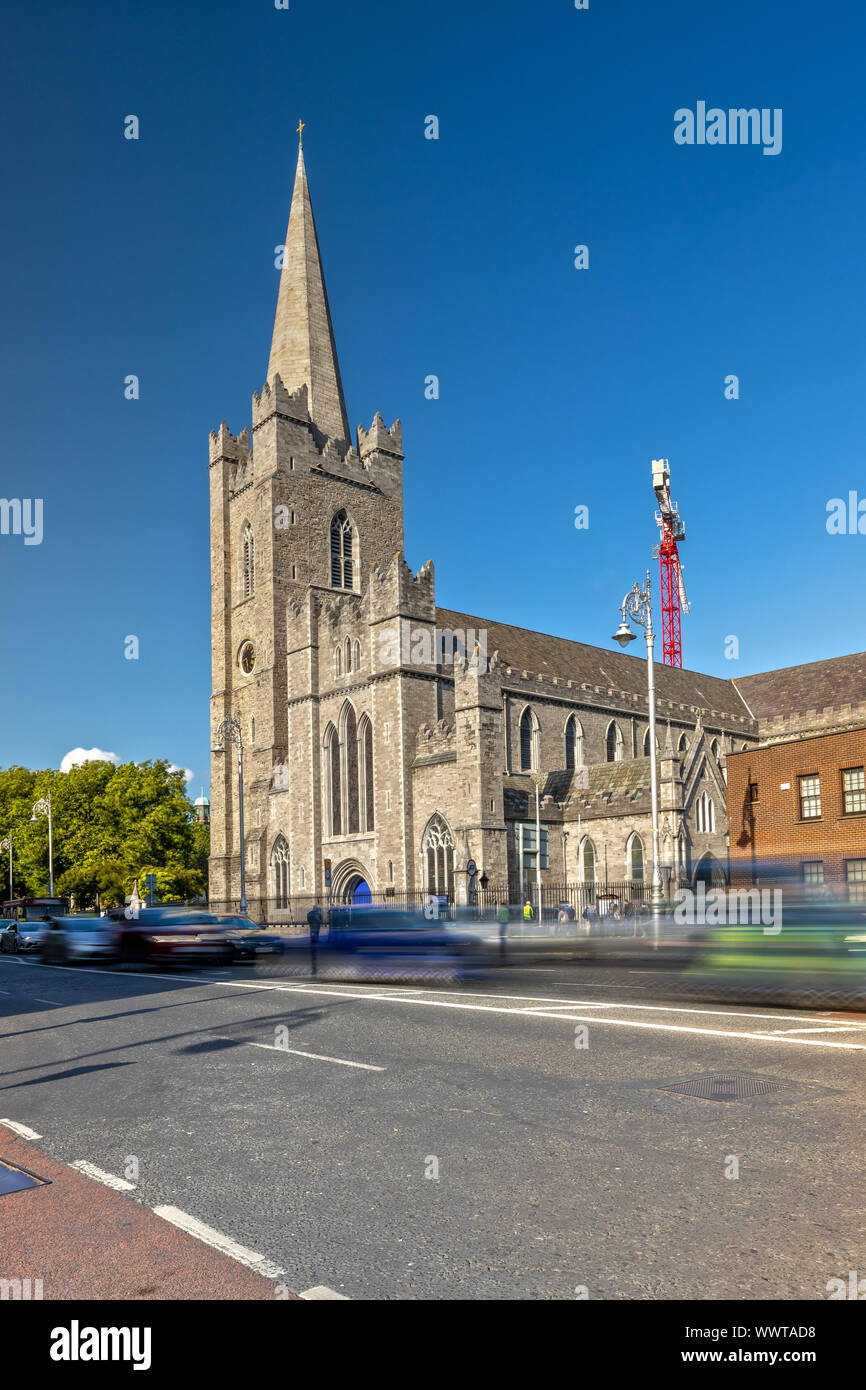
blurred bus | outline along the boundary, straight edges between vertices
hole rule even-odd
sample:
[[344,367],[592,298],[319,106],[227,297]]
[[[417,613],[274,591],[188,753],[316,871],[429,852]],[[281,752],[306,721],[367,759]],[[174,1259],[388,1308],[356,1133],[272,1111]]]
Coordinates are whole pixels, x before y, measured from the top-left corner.
[[0,914],[5,919],[21,921],[39,921],[55,916],[66,916],[69,912],[69,900],[64,897],[20,897],[7,900],[0,905]]

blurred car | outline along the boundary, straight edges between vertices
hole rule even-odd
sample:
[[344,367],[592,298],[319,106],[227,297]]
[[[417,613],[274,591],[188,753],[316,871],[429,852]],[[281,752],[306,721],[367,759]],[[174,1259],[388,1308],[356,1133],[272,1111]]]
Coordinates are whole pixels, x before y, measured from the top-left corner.
[[[43,961],[53,964],[69,964],[78,960],[107,958],[114,955],[116,948],[116,926],[109,919],[89,916],[52,917],[43,924],[31,924],[42,926],[41,945]],[[28,924],[18,923],[19,930]]]
[[426,918],[422,913],[372,907],[349,907],[331,909],[327,935],[319,939],[318,948],[327,955],[350,957],[359,971],[373,975],[413,973],[447,975],[450,979],[476,976],[483,964],[483,941],[479,933]]
[[219,917],[219,925],[225,931],[234,951],[234,959],[239,962],[254,961],[257,957],[282,954],[285,948],[282,938],[266,931],[250,919],[239,916]]
[[124,918],[115,923],[117,950],[120,960],[137,963],[168,964],[195,963],[199,964],[231,962],[234,958],[234,949],[219,919],[212,914],[203,911],[163,908],[141,908],[137,917],[128,920]]
[[4,919],[0,919],[0,952],[10,953],[14,953],[17,948],[16,943],[16,934],[17,922],[15,919],[8,918]]
[[20,920],[1,924],[6,928],[3,935],[2,948],[12,953],[32,954],[41,951],[42,939],[45,926],[45,922],[32,920]]

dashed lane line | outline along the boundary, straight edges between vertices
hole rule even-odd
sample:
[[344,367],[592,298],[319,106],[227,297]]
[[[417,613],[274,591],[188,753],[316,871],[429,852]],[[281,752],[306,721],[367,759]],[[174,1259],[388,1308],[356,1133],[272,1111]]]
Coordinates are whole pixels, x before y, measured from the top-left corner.
[[337,1058],[301,1050],[281,1047],[277,1045],[249,1042],[248,1045],[274,1051],[280,1053],[284,1053],[361,1069],[380,1072],[385,1071],[386,1067],[350,1060]]
[[135,1185],[122,1178],[107,1172],[85,1160],[74,1160],[70,1166],[88,1177],[108,1187],[118,1191],[135,1191]]
[[207,1245],[268,1279],[279,1280],[285,1276],[286,1271],[265,1257],[241,1245],[225,1235],[172,1205],[163,1205],[153,1208],[154,1213]]
[[43,1136],[27,1126],[7,1118],[1,1118],[0,1124],[9,1128],[20,1137],[30,1141],[39,1140]]

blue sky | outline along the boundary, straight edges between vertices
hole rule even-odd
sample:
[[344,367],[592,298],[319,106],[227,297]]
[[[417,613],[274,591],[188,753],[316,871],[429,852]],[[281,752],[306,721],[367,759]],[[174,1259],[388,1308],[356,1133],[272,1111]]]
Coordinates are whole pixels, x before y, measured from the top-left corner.
[[[725,677],[863,649],[863,536],[827,535],[827,500],[866,489],[863,463],[866,294],[862,59],[866,22],[855,0],[821,8],[734,0],[721,9],[680,2],[501,3],[292,0],[287,12],[270,3],[67,6],[54,1],[8,13],[0,93],[7,199],[0,234],[5,330],[2,337],[3,496],[45,499],[43,544],[0,535],[0,641],[6,657],[0,762],[54,767],[71,747],[100,747],[124,760],[165,756],[207,783],[210,680],[207,433],[224,418],[236,433],[249,421],[251,393],[264,382],[277,285],[273,248],[284,239],[300,116],[351,425],[400,416],[404,425],[407,559],[416,568],[434,558],[440,604],[609,647],[622,594],[652,561],[656,532],[649,460],[667,455],[688,538],[681,552],[693,612],[683,622],[684,664]],[[674,111],[706,104],[783,109],[783,151],[674,143]],[[141,377],[140,400],[123,399],[127,373]],[[124,116],[140,117],[140,140],[123,139]],[[573,268],[574,245],[590,246],[589,270]],[[574,530],[576,505],[590,506],[589,531]],[[123,659],[126,635],[139,636],[140,660]],[[440,400],[424,399],[427,374],[440,376]],[[424,139],[426,115],[440,117],[440,140]],[[724,378],[739,376],[740,399],[724,399]],[[740,660],[724,659],[727,635],[739,637]]]

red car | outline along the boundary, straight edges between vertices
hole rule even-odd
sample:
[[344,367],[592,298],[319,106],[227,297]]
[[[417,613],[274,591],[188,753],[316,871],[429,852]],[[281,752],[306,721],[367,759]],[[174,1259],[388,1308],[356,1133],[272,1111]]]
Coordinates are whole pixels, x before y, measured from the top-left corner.
[[140,909],[138,918],[120,920],[118,931],[118,953],[120,960],[134,963],[175,964],[189,963],[200,964],[225,963],[234,959],[234,948],[218,919],[207,912],[162,908]]

